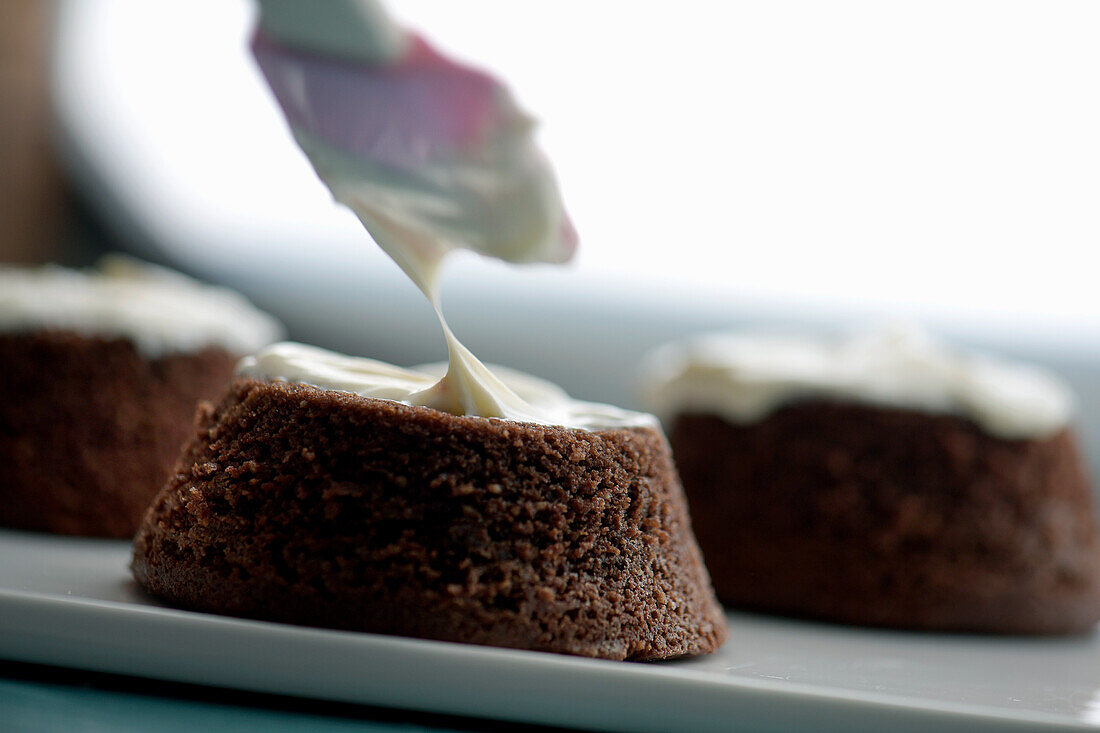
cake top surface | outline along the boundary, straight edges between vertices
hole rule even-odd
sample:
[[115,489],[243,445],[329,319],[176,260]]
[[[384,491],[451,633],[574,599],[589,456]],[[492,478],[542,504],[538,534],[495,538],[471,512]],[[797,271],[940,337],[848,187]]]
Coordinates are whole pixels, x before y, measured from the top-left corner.
[[275,319],[252,306],[244,297],[233,291],[203,284],[176,272],[119,255],[107,255],[93,269],[81,271],[50,265],[34,268],[0,267],[0,332],[24,332],[42,330],[67,330],[90,336],[129,339],[145,357],[200,350],[208,346],[219,346],[234,354],[247,354],[281,337],[283,329]]
[[1070,422],[1075,401],[1067,385],[1055,375],[1037,367],[1000,360],[987,355],[949,348],[920,330],[896,327],[837,338],[818,338],[742,333],[709,334],[662,347],[646,357],[641,370],[640,389],[643,405],[666,420],[685,412],[714,414],[737,424],[755,423],[783,405],[799,399],[824,398],[956,415],[970,419],[992,435],[1008,439],[1044,438],[1058,432]]
[[[291,342],[283,342],[270,345],[241,360],[237,368],[237,375],[270,381],[287,381],[423,407],[431,407],[439,400],[435,392],[448,365],[443,363],[404,368],[371,359],[347,356],[315,347]],[[656,418],[652,415],[624,410],[610,405],[575,400],[555,384],[511,369],[493,366],[492,371],[499,380],[527,406],[528,412],[503,417],[517,421],[589,430],[635,427],[659,427]]]

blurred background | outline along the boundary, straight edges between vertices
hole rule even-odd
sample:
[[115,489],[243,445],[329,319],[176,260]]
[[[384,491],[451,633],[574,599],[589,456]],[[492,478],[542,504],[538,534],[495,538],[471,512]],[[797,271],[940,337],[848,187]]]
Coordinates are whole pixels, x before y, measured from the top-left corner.
[[[506,78],[524,106],[542,120],[540,141],[557,168],[565,200],[581,235],[580,254],[569,268],[515,267],[458,255],[444,274],[444,307],[456,333],[481,357],[554,379],[580,397],[631,405],[631,373],[640,355],[656,344],[694,332],[747,325],[830,330],[889,320],[916,321],[953,340],[1048,364],[1070,379],[1082,397],[1082,422],[1094,466],[1100,465],[1100,303],[1096,282],[1100,227],[1100,4],[1085,2],[680,2],[676,4],[401,0],[390,9],[450,53]],[[286,322],[294,339],[405,364],[444,359],[443,340],[427,302],[375,246],[351,214],[335,206],[295,145],[246,48],[255,10],[247,0],[3,0],[0,17],[0,260],[86,264],[102,251],[121,249],[240,290]]]

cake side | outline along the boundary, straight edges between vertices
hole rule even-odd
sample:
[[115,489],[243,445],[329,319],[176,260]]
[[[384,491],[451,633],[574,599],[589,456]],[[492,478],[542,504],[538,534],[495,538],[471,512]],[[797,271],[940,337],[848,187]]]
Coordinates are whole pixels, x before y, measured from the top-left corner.
[[1011,440],[991,436],[972,421],[956,416],[823,400],[805,400],[785,405],[754,424],[734,424],[716,415],[685,413],[674,419],[669,436],[695,519],[695,528],[721,601],[739,607],[853,623],[923,629],[1044,634],[1087,631],[1100,619],[1100,553],[1089,485],[1071,430],[1064,429],[1051,437]]
[[69,534],[116,537],[131,537],[150,501],[167,477],[191,431],[191,421],[197,401],[219,394],[231,378],[236,357],[219,347],[147,358],[128,339],[93,337],[65,331],[41,331],[29,333],[0,333],[0,362],[5,365],[5,395],[0,401],[0,526]]
[[659,659],[713,651],[725,637],[725,626],[694,539],[684,497],[663,435],[652,427],[588,431],[470,417],[303,385],[240,379],[216,407],[206,407],[176,472],[151,506],[135,539],[133,574],[151,593],[199,610],[303,624],[619,659]]

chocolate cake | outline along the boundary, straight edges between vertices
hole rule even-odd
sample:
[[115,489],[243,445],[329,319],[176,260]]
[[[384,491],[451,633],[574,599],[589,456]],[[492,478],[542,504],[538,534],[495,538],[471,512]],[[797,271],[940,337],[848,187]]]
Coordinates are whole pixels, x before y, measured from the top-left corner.
[[[1100,549],[1089,482],[1067,418],[1061,385],[1049,375],[943,351],[922,339],[895,335],[813,347],[820,358],[777,358],[786,346],[760,357],[760,341],[738,337],[681,347],[652,361],[647,390],[667,416],[671,444],[693,512],[695,530],[721,601],[735,607],[859,624],[930,630],[1036,634],[1086,632],[1100,619]],[[921,403],[912,397],[914,375],[922,375]],[[964,397],[982,387],[982,411]],[[946,400],[944,386],[948,382],[968,385]],[[995,401],[993,383],[1012,386]],[[830,369],[846,378],[821,378]],[[700,372],[706,372],[707,388],[700,388]]]
[[1067,431],[1045,440],[1008,441],[988,436],[972,422],[958,417],[823,401],[790,404],[753,426],[733,425],[714,415],[684,414],[674,419],[669,436],[692,507],[695,529],[721,600],[732,606],[862,624],[940,630],[1057,633],[1088,630],[1100,617],[1100,555],[1090,493],[1072,435]]
[[[107,537],[131,537],[155,492],[162,486],[191,431],[196,403],[223,392],[244,347],[264,344],[279,333],[273,321],[243,303],[239,296],[199,285],[179,275],[126,260],[113,259],[91,274],[52,268],[0,270],[0,363],[5,364],[5,391],[0,403],[0,525],[19,529]],[[218,318],[232,318],[244,312],[243,323],[229,327],[216,322]],[[192,318],[176,327],[172,319]]]
[[196,402],[219,394],[231,377],[237,357],[217,347],[152,359],[143,358],[129,340],[96,338],[63,331],[44,331],[31,334],[0,334],[0,363],[7,364],[6,393],[0,407],[0,526],[81,535],[131,537],[155,492],[163,483],[190,433]]
[[654,427],[584,430],[450,414],[443,411],[302,384],[242,378],[216,406],[203,406],[195,433],[168,485],[158,494],[135,539],[132,571],[149,592],[190,609],[292,623],[614,659],[653,660],[711,652],[725,639],[724,618],[715,599],[692,532],[683,495],[664,436]]

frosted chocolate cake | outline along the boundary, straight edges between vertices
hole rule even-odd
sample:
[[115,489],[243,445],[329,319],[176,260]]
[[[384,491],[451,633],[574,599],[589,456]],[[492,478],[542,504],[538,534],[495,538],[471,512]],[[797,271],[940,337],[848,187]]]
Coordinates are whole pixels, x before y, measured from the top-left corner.
[[[405,383],[411,393],[435,384],[438,378],[292,344],[279,344],[242,363],[241,377],[217,405],[207,409],[172,481],[159,495],[136,538],[133,567],[137,579],[154,594],[193,609],[302,624],[618,659],[649,660],[713,651],[725,637],[724,621],[693,538],[684,497],[664,438],[652,417],[570,400],[552,385],[506,373],[510,387],[533,404],[571,411],[580,428],[461,415],[371,396],[371,385]],[[337,389],[302,382],[337,384]]]
[[240,356],[278,338],[281,328],[235,293],[202,285],[179,274],[119,257],[105,258],[96,271],[80,272],[57,267],[0,269],[0,361],[5,364],[5,391],[0,403],[0,526],[70,534],[115,537],[130,537],[156,491],[163,485],[184,441],[189,435],[197,402],[222,393]]
[[1089,482],[1070,425],[1073,398],[1058,378],[1037,369],[950,350],[917,333],[891,332],[836,340],[740,335],[709,336],[659,350],[647,361],[643,381],[644,402],[666,421],[675,458],[692,507],[696,531],[720,599],[731,606],[860,624],[934,630],[1040,634],[1080,632],[1090,629],[1100,617],[1100,549]]

